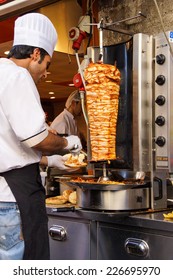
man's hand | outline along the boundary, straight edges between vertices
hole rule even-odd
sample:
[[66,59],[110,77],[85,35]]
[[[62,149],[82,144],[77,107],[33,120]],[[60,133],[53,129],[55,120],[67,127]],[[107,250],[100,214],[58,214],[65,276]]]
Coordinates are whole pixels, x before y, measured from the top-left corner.
[[64,170],[69,172],[73,172],[79,169],[79,168],[76,169],[65,166],[65,162],[68,158],[68,156],[66,155],[63,156],[59,155],[53,155],[51,156],[43,156],[40,162],[40,164],[50,167],[55,167],[59,169],[60,170]]
[[65,146],[65,150],[67,150],[77,153],[81,151],[82,147],[82,145],[79,137],[78,136],[70,135],[72,136],[65,137],[68,143],[66,147]]

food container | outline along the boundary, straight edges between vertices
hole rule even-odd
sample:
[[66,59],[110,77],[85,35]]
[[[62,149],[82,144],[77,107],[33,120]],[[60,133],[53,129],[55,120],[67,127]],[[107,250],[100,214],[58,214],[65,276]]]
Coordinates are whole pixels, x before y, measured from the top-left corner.
[[150,181],[146,179],[142,180],[136,180],[134,176],[134,178],[128,178],[128,176],[133,177],[131,173],[126,174],[126,178],[122,182],[112,183],[108,182],[108,183],[104,182],[104,183],[97,182],[97,178],[89,180],[77,181],[74,180],[68,181],[65,183],[72,187],[76,187],[77,195],[77,202],[78,206],[84,209],[97,210],[106,210],[104,211],[110,210],[123,211],[144,210],[150,208],[150,191],[151,185]]

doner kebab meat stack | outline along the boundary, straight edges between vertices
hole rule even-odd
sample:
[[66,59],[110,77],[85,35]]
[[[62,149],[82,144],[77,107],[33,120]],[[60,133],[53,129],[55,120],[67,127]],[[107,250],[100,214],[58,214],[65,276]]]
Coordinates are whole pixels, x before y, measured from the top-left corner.
[[118,112],[119,99],[120,83],[120,72],[116,66],[102,63],[93,63],[91,62],[84,71],[84,78],[86,82],[86,97],[89,126],[91,145],[92,156],[91,161],[111,160],[116,159],[116,131]]

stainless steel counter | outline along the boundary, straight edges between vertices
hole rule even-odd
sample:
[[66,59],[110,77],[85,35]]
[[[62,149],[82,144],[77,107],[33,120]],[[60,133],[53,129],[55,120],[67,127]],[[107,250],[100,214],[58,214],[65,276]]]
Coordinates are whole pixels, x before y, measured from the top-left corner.
[[[81,219],[99,221],[99,222],[114,223],[124,224],[128,225],[141,226],[141,227],[146,226],[149,228],[153,229],[154,228],[160,230],[172,230],[173,232],[173,219],[171,220],[166,220],[163,215],[163,213],[168,213],[172,211],[173,211],[173,209],[163,210],[155,212],[146,211],[130,212],[124,211],[117,212],[119,211],[93,211],[81,209],[77,207],[72,211],[64,211],[63,213],[63,208],[61,208],[57,207],[57,213],[55,207],[53,207],[53,212],[51,206],[47,207],[47,211],[48,215],[50,215],[69,218]],[[60,208],[62,212],[58,212]]]
[[163,213],[170,212],[173,210],[152,213],[134,212],[122,212],[90,211],[77,208],[73,211],[65,212],[55,212],[56,209],[47,208],[47,211],[49,219],[49,231],[53,233],[50,236],[51,258],[54,259],[164,259],[173,259],[173,220],[168,221],[163,218]]

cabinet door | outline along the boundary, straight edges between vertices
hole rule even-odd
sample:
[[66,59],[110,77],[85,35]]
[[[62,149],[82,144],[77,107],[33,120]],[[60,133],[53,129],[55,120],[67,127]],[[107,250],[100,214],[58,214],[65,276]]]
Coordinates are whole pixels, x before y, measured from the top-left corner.
[[169,235],[169,231],[167,234],[163,231],[163,236],[161,233],[157,234],[157,232],[145,229],[139,228],[134,229],[127,226],[127,229],[123,227],[107,225],[99,225],[98,230],[98,259],[103,260],[103,259],[110,260],[120,259],[125,260],[129,259],[134,260],[139,259],[143,259],[158,260],[156,259],[165,260],[173,260],[173,236]]
[[55,217],[50,217],[49,215],[49,221],[48,225],[49,229],[50,250],[50,254],[51,260],[83,260],[90,259],[90,223],[86,223],[78,221],[73,220],[59,219]]

